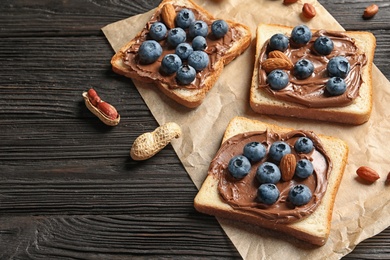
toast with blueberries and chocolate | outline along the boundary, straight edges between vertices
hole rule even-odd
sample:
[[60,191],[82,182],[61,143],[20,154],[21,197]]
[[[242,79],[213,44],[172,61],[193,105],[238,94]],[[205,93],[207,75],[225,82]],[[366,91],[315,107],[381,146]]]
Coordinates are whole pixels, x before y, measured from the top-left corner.
[[332,122],[336,122],[359,125],[369,120],[372,108],[372,66],[376,44],[376,40],[372,32],[352,31],[341,32],[309,29],[306,25],[299,25],[294,28],[280,25],[260,24],[257,29],[256,52],[250,97],[250,104],[253,110],[258,113]]
[[334,203],[347,161],[348,155],[348,147],[346,143],[338,138],[316,134],[311,131],[286,128],[242,117],[235,117],[230,121],[225,132],[221,146],[210,164],[207,176],[194,200],[194,206],[199,212],[247,224],[251,231],[253,226],[274,230],[282,234],[320,246],[326,243],[330,230]]
[[190,0],[163,0],[146,25],[138,35],[119,50],[113,57],[111,61],[114,72],[145,83],[152,83],[166,95],[186,107],[193,108],[200,105],[208,92],[216,82],[224,67],[248,48],[251,41],[251,33],[247,26],[233,21],[214,18],[210,13]]

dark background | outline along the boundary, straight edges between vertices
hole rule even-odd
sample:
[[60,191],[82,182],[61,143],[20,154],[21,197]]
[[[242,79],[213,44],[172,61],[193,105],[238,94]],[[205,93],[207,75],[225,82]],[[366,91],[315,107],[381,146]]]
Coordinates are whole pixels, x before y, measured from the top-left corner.
[[[239,254],[213,217],[197,213],[192,206],[197,190],[170,145],[153,158],[143,162],[135,162],[130,159],[129,152],[132,143],[136,137],[145,132],[153,131],[158,125],[130,80],[113,73],[109,61],[114,53],[101,30],[103,26],[139,13],[149,11],[160,3],[156,0],[142,1],[52,0],[2,0],[0,6],[0,259],[96,259],[167,258],[193,259],[210,258],[240,258]],[[390,36],[390,9],[388,1],[355,1],[319,0],[346,30],[369,30],[377,36],[375,63],[389,80]],[[96,88],[104,99],[113,103],[121,114],[121,123],[116,127],[105,126],[86,109],[80,93],[91,87]],[[390,259],[390,227],[380,234],[361,243],[346,259]],[[381,10],[372,20],[362,20],[363,9],[371,3],[377,3]]]

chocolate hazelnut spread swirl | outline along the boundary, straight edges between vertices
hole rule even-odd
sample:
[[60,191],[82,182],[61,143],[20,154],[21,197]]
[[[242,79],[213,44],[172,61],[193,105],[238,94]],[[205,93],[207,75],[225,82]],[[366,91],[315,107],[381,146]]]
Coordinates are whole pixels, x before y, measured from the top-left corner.
[[[267,221],[274,223],[292,223],[300,220],[312,214],[319,205],[326,191],[329,177],[332,167],[332,162],[324,149],[320,140],[313,132],[297,130],[281,134],[267,130],[263,132],[250,132],[236,135],[224,142],[209,167],[209,174],[213,174],[219,180],[218,189],[220,195],[223,200],[235,209],[252,213],[257,215]],[[241,179],[236,179],[232,177],[228,169],[228,165],[231,158],[235,156],[243,153],[243,149],[246,144],[255,141],[261,143],[267,148],[267,154],[270,147],[275,141],[283,141],[289,144],[293,153],[297,159],[310,159],[314,167],[314,171],[312,175],[305,179],[301,179],[295,176],[291,181],[279,181],[276,185],[280,192],[279,198],[273,205],[268,205],[261,203],[257,200],[257,190],[260,185],[255,176],[258,166],[265,161],[269,160],[268,156],[259,162],[253,163],[249,174]],[[313,195],[311,200],[306,205],[300,206],[294,206],[288,200],[288,195],[290,188],[297,184],[304,184],[309,187]],[[314,145],[313,151],[307,154],[296,153],[293,148],[297,138],[305,136],[312,140]]]
[[[314,72],[309,78],[302,80],[296,79],[291,71],[285,71],[289,74],[290,81],[286,88],[278,91],[272,90],[267,83],[267,76],[264,70],[260,67],[259,74],[259,87],[273,96],[281,100],[300,104],[309,107],[317,108],[332,107],[340,107],[350,105],[359,94],[359,89],[362,83],[362,72],[363,66],[368,62],[365,54],[360,52],[353,39],[349,37],[341,32],[336,32],[320,30],[313,34],[312,38],[308,44],[302,47],[295,47],[290,44],[289,48],[284,52],[294,64],[300,59],[304,58],[313,62],[314,68]],[[336,96],[332,96],[327,93],[325,89],[325,85],[329,78],[327,71],[327,65],[330,59],[336,56],[343,56],[350,62],[351,68],[345,80],[348,89],[342,95]],[[316,54],[312,47],[315,40],[321,36],[327,36],[334,42],[334,48],[330,55],[324,56]],[[268,40],[262,48],[259,60],[260,63],[266,59],[268,51]]]
[[[165,38],[158,42],[162,45],[163,52],[157,61],[151,64],[145,65],[139,63],[137,54],[139,48],[144,41],[149,39],[148,34],[151,25],[155,22],[162,21],[161,14],[160,12],[156,12],[141,32],[134,40],[134,42],[126,52],[123,59],[125,64],[129,66],[141,76],[150,82],[156,81],[158,80],[166,84],[172,89],[181,88],[198,89],[204,87],[204,82],[214,71],[218,69],[215,65],[217,61],[222,57],[233,44],[238,39],[241,37],[240,32],[230,27],[225,36],[220,39],[213,38],[210,27],[213,21],[202,15],[198,10],[185,7],[193,11],[196,20],[202,20],[208,24],[209,29],[209,33],[206,39],[207,43],[207,47],[204,51],[209,55],[209,63],[207,67],[201,71],[197,72],[195,80],[190,85],[182,85],[178,83],[175,77],[175,74],[171,75],[163,75],[160,71],[161,61],[165,55],[175,53],[175,48],[170,47]],[[184,7],[175,6],[176,13],[177,12]],[[191,38],[187,36],[186,42],[191,43]]]

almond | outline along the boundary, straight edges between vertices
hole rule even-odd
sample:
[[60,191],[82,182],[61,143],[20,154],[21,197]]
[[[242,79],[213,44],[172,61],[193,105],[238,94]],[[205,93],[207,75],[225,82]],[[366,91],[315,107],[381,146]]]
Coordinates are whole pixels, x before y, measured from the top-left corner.
[[379,8],[376,4],[372,4],[365,8],[363,15],[363,18],[367,19],[372,18],[377,12],[378,14]]
[[283,156],[280,162],[280,167],[282,180],[285,181],[289,181],[293,178],[295,171],[295,169],[297,164],[296,159],[294,154],[287,154]]
[[358,168],[356,172],[358,176],[364,180],[365,180],[372,183],[379,179],[380,177],[376,171],[366,166],[362,166]]
[[312,4],[306,3],[303,6],[302,11],[302,15],[307,18],[310,19],[311,19],[316,15],[316,11],[315,8]]
[[287,5],[290,4],[295,3],[299,0],[284,0],[283,3],[283,4]]
[[291,70],[293,67],[292,63],[287,61],[287,60],[280,58],[268,58],[261,63],[261,68],[265,70],[266,73],[270,73],[272,71],[276,69],[289,70]]
[[175,21],[176,13],[175,9],[173,5],[169,3],[163,5],[161,12],[161,16],[164,23],[169,29],[175,28]]
[[388,184],[386,185],[390,184],[390,172],[389,172],[386,179],[385,184]]
[[271,51],[268,55],[268,58],[280,58],[285,60],[290,63],[291,68],[293,67],[293,63],[292,62],[287,55],[283,53],[284,52],[277,50],[273,50],[275,51]]

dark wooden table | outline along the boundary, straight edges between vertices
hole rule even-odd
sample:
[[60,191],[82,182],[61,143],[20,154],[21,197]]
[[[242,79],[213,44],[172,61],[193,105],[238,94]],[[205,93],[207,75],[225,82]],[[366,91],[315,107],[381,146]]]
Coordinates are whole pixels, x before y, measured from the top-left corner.
[[[2,0],[0,7],[0,243],[0,259],[96,259],[169,258],[191,259],[210,258],[240,258],[239,254],[214,218],[196,212],[193,207],[193,199],[197,191],[170,145],[149,161],[137,163],[130,159],[129,152],[133,140],[142,133],[154,130],[158,125],[129,79],[113,74],[109,63],[113,52],[100,28],[108,24],[151,9],[158,5],[158,0],[107,1],[85,0],[74,1],[46,0]],[[390,79],[390,23],[390,7],[387,0],[354,1],[319,0],[347,30],[369,30],[377,36],[376,66]],[[91,87],[98,88],[101,95],[115,104],[122,117],[120,125],[114,128],[105,126],[85,108],[80,93]],[[378,235],[361,243],[346,259],[390,259],[390,227]],[[377,3],[381,10],[372,20],[363,20],[361,15],[368,3]]]

